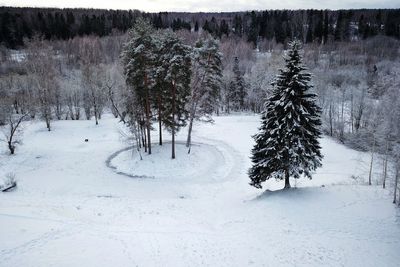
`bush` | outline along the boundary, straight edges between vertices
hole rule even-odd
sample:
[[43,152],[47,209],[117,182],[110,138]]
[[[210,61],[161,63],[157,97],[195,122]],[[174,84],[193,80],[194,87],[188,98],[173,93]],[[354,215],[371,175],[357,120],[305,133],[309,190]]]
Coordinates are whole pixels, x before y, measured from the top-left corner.
[[15,188],[17,186],[17,182],[15,177],[15,173],[10,172],[5,175],[6,178],[5,178],[3,183],[1,184],[0,185],[0,190],[3,191],[7,191],[12,188]]

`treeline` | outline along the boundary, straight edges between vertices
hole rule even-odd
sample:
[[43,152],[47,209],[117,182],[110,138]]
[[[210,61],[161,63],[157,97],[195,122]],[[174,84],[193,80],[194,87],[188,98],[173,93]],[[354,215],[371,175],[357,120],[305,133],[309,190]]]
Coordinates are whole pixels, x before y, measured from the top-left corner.
[[255,45],[262,40],[273,40],[279,43],[286,43],[295,38],[307,43],[326,43],[336,41],[349,41],[357,39],[364,39],[378,35],[383,35],[400,38],[400,9],[367,10],[341,10],[337,11],[325,10],[281,10],[242,12],[218,13],[170,13],[166,12],[156,13],[147,13],[134,10],[125,11],[121,10],[71,9],[21,8],[0,7],[0,43],[9,48],[16,48],[24,45],[25,38],[29,39],[36,35],[47,40],[61,39],[65,40],[78,36],[88,35],[105,36],[116,32],[125,33],[139,17],[144,17],[150,20],[156,29],[184,30],[197,32],[206,31],[218,38],[232,35],[244,38]]

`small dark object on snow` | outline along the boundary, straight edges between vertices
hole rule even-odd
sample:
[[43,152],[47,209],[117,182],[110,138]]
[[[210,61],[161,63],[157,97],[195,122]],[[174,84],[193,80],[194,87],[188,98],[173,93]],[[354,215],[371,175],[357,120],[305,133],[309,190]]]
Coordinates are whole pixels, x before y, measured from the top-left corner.
[[1,192],[7,192],[12,189],[16,187],[17,185],[17,183],[15,182],[5,188],[1,190],[3,191]]
[[321,187],[325,187],[325,185],[321,185]]
[[85,139],[85,142],[88,142],[89,140],[90,139]]

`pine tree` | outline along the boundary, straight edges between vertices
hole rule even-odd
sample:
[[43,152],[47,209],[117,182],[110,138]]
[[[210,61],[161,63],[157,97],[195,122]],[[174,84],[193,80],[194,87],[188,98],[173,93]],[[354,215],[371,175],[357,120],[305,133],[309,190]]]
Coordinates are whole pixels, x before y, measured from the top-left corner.
[[211,115],[214,112],[220,92],[222,84],[222,55],[219,51],[219,47],[217,41],[214,39],[210,38],[205,41],[201,40],[196,43],[193,52],[193,65],[192,69],[193,77],[191,84],[191,94],[189,102],[189,125],[186,146],[190,148],[191,140],[191,136],[194,120],[202,119],[209,122],[212,122]]
[[301,57],[299,53],[300,44],[297,40],[290,43],[290,48],[288,55],[285,59],[286,64],[286,68],[282,70],[273,83],[274,87],[272,94],[265,103],[265,109],[262,114],[262,124],[260,128],[260,132],[254,136],[256,143],[253,149],[251,158],[253,165],[249,170],[249,174],[251,181],[250,185],[261,188],[261,183],[271,178],[280,179],[285,179],[285,188],[290,188],[289,176],[298,179],[302,175],[311,179],[312,175],[312,171],[321,166],[322,157],[320,149],[319,139],[321,135],[319,128],[321,124],[320,119],[320,109],[316,104],[316,95],[308,91],[313,87],[309,84],[312,75],[304,72],[305,68],[303,67]]
[[151,127],[151,91],[150,91],[154,84],[154,75],[155,69],[154,65],[156,52],[156,46],[153,34],[153,29],[149,22],[143,19],[138,19],[130,33],[130,39],[126,44],[122,53],[122,60],[127,83],[133,91],[139,103],[141,103],[146,121],[147,140],[148,148],[148,153],[151,154],[151,139],[150,135]]
[[166,85],[164,88],[164,93],[165,101],[163,107],[163,112],[164,116],[163,121],[165,127],[172,134],[172,151],[171,156],[173,160],[175,157],[175,134],[187,123],[188,113],[186,106],[190,92],[191,70],[191,66],[190,47],[184,45],[180,39],[175,34],[168,32],[165,37],[163,45],[170,52],[164,54],[162,61],[167,71],[165,77]]

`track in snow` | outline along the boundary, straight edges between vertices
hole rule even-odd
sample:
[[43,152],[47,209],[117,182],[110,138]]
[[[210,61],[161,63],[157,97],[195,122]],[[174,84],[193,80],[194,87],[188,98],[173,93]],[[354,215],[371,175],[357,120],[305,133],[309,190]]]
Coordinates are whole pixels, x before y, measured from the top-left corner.
[[[200,142],[192,143],[191,153],[187,154],[187,149],[184,141],[176,141],[176,147],[179,152],[176,159],[171,162],[162,159],[168,158],[170,151],[170,146],[164,146],[172,142],[165,142],[161,148],[158,144],[154,144],[152,156],[142,152],[143,160],[139,160],[139,156],[134,154],[136,154],[135,146],[130,146],[119,150],[110,155],[105,162],[107,167],[112,169],[117,174],[132,178],[145,179],[179,180],[181,182],[197,183],[222,182],[231,179],[241,165],[238,153],[231,147],[220,141],[202,138],[206,142]],[[162,158],[155,153],[163,153]],[[157,164],[157,162],[168,162],[165,164]],[[131,150],[132,154],[126,155]],[[120,159],[125,157],[125,161]]]

